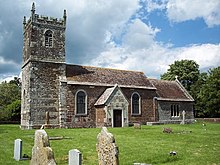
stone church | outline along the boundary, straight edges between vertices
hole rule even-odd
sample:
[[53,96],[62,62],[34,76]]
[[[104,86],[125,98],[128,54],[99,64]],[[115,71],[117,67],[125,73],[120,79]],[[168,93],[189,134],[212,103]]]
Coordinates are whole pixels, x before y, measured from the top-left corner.
[[102,68],[69,64],[65,63],[65,45],[66,11],[64,10],[63,18],[59,19],[45,16],[40,16],[35,13],[35,6],[33,2],[30,19],[27,22],[24,16],[23,25],[23,33],[24,39],[22,73],[22,94],[21,117],[21,128],[26,129],[38,128],[43,125],[53,128],[100,127],[104,126],[111,127],[125,127],[137,123],[145,124],[150,123],[180,123],[185,117],[185,122],[191,123],[194,120],[193,109],[194,100],[177,79],[174,81],[166,81],[147,78],[143,72],[106,68]]

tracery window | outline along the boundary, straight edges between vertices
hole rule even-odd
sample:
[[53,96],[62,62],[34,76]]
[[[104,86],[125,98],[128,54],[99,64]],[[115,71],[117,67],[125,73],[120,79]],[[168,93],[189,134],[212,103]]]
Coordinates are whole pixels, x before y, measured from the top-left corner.
[[52,47],[53,45],[53,34],[51,30],[47,30],[45,33],[45,47]]

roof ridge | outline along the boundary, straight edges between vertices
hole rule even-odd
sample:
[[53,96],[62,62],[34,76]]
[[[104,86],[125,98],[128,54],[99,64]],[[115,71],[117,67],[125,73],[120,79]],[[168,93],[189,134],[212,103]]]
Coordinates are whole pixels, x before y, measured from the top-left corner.
[[153,80],[166,82],[175,82],[175,80],[164,80],[151,78],[147,78],[150,80]]
[[130,70],[120,69],[114,68],[100,67],[93,66],[83,65],[72,64],[68,64],[66,65],[73,66],[78,66],[88,68],[93,68],[107,70],[113,70],[118,71],[129,72],[140,73],[145,75],[146,78],[147,76],[143,73],[145,72],[140,71]]

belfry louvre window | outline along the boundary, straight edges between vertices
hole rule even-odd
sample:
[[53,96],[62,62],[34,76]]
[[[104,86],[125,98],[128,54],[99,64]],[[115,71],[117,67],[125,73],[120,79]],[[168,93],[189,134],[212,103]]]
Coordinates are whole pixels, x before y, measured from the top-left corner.
[[53,35],[51,30],[47,30],[45,33],[45,47],[52,47],[53,45]]
[[179,117],[179,105],[177,104],[173,104],[175,105],[171,105],[171,117]]
[[133,115],[137,115],[140,114],[140,97],[137,93],[133,93],[135,94],[132,94],[132,113]]
[[87,102],[86,98],[87,99],[86,95],[84,91],[79,91],[78,93],[77,91],[76,98],[76,114],[81,115],[83,115],[87,113],[86,111],[87,105],[86,107]]

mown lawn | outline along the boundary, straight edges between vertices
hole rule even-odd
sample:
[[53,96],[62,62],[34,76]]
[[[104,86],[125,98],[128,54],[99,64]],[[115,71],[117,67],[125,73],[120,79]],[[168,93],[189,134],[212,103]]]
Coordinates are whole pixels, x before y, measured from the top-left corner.
[[[133,127],[123,128],[111,128],[107,129],[115,136],[116,143],[119,147],[119,156],[121,165],[131,165],[135,162],[153,164],[182,164],[186,165],[190,164],[201,165],[213,165],[220,164],[220,124],[207,123],[205,127],[200,123],[188,125],[171,125],[149,126],[142,126],[142,129],[134,129]],[[96,138],[101,129],[99,128],[91,128],[87,129],[47,129],[46,131],[50,137],[64,136],[64,139],[60,140],[51,140],[50,143],[55,155],[55,157],[57,164],[68,165],[68,151],[75,148],[81,151],[83,155],[83,165],[89,165],[98,164],[97,160],[96,143]],[[16,162],[13,158],[13,154],[14,140],[18,138],[22,139],[23,143],[23,153],[31,156],[31,152],[34,142],[34,130],[20,130],[19,125],[0,125],[0,164],[4,165],[19,164],[29,164],[29,160]],[[164,127],[168,127],[172,128],[174,133],[170,134],[163,133],[162,131]],[[170,156],[169,151],[177,151],[177,156]]]

